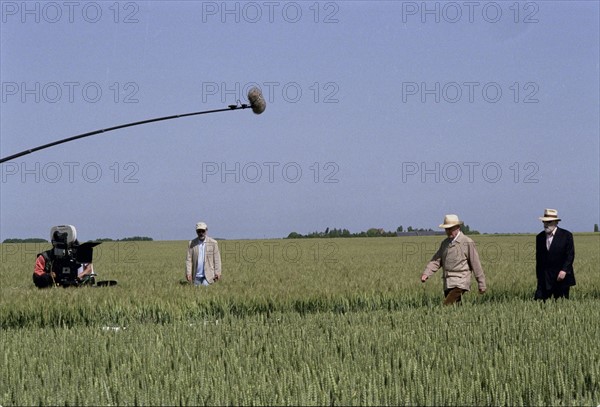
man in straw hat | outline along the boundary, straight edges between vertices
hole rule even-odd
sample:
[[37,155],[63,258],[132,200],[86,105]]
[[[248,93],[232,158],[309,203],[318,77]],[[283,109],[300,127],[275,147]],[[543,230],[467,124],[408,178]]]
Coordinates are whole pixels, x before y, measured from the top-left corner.
[[198,222],[195,227],[197,237],[189,242],[188,247],[186,261],[186,281],[197,286],[208,286],[221,278],[221,259],[218,244],[216,240],[207,236],[207,225],[203,222]]
[[439,227],[445,229],[447,237],[441,244],[438,250],[427,265],[421,276],[421,281],[424,282],[440,268],[443,268],[443,277],[445,299],[443,304],[448,305],[456,303],[460,303],[462,295],[466,292],[470,290],[471,280],[471,273],[474,273],[478,284],[479,291],[482,295],[486,290],[486,285],[485,276],[479,258],[474,241],[462,233],[460,229],[463,222],[454,214],[449,214],[444,217],[444,221]]
[[572,233],[557,226],[560,219],[557,210],[553,209],[545,209],[543,216],[539,218],[543,223],[544,231],[540,232],[536,237],[536,266],[537,288],[534,297],[537,300],[546,300],[552,296],[555,298],[569,298],[569,293],[570,287],[576,285],[573,266],[575,253],[574,248],[574,242]]

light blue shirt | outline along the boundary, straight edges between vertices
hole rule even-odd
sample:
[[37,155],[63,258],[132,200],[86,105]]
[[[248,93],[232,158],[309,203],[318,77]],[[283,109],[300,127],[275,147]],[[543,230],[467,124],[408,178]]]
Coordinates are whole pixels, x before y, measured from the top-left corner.
[[204,241],[198,244],[198,261],[196,273],[195,277],[197,280],[201,280],[205,278],[204,268],[205,254],[205,247],[206,245]]

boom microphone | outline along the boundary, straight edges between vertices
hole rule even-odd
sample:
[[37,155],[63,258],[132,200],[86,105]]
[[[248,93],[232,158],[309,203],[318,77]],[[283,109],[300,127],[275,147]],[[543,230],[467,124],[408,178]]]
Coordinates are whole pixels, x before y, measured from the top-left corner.
[[260,114],[266,110],[266,104],[261,91],[258,87],[252,87],[248,93],[248,99],[251,105],[238,103],[227,107],[227,108],[181,114],[150,119],[129,123],[93,131],[70,137],[29,149],[0,159],[0,164],[5,162],[31,153],[37,151],[78,139],[119,129],[130,127],[161,121],[198,115],[236,110],[245,109],[250,107],[255,114]]
[[262,93],[260,89],[256,87],[252,87],[249,91],[247,96],[251,106],[252,110],[255,114],[260,114],[264,112],[266,108],[266,102],[263,97]]

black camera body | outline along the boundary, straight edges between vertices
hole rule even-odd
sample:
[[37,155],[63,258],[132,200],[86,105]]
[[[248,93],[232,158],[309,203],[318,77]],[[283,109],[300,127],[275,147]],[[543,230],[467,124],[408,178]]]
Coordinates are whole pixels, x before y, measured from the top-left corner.
[[81,244],[77,241],[75,227],[71,225],[62,225],[51,228],[51,239],[53,247],[52,254],[53,259],[52,264],[52,271],[55,275],[55,282],[64,287],[80,285],[80,281],[78,278],[78,271],[83,264],[92,263],[93,255],[93,248],[102,242],[88,242]]

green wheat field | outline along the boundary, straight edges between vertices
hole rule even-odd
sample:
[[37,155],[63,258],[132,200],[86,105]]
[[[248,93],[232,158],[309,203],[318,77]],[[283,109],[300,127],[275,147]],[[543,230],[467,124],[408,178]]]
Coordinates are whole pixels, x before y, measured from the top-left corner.
[[600,234],[575,234],[577,285],[571,289],[571,300],[534,302],[535,276],[535,235],[474,235],[488,282],[488,293],[479,295],[473,278],[473,291],[465,295],[462,306],[443,307],[440,273],[422,284],[418,278],[443,237],[421,237],[219,241],[223,262],[223,280],[207,288],[183,285],[187,241],[143,242],[106,242],[96,248],[94,265],[99,280],[118,279],[117,287],[37,290],[31,280],[36,253],[48,249],[50,244],[2,244],[0,278],[0,405],[115,405],[390,405],[599,406],[600,396]]

